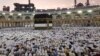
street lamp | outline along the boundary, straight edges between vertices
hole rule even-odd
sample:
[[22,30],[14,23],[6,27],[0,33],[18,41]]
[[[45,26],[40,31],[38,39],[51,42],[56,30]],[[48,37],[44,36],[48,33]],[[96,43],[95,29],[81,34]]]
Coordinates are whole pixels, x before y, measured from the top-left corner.
[[20,16],[23,14],[19,13],[17,14]]
[[22,8],[24,9],[26,7],[23,6]]
[[94,11],[92,10],[87,10],[88,13],[92,13]]
[[79,14],[82,14],[83,12],[84,11],[80,10],[76,12]]
[[67,14],[71,14],[71,11],[67,11]]
[[35,13],[31,14],[34,16],[35,16]]
[[2,13],[4,15],[7,13]]

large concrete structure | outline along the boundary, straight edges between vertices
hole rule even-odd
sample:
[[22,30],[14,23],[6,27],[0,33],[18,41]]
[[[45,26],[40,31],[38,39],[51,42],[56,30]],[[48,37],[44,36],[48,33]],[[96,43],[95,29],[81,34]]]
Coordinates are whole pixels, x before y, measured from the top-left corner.
[[[58,26],[57,25],[59,26],[63,25],[64,24],[72,26],[100,26],[99,19],[100,21],[100,6],[87,6],[89,7],[76,8],[67,10],[66,13],[62,13],[57,15],[52,15],[55,16],[56,19],[53,19],[54,22],[55,20],[54,25]],[[58,18],[59,18],[59,19],[58,20]],[[60,25],[60,24],[61,24],[62,25]]]
[[[54,26],[61,26],[65,24],[65,25],[74,26],[100,26],[100,6],[88,6],[90,7],[75,8],[73,8],[65,10],[61,10],[47,11],[43,11],[41,10],[40,12],[36,11],[32,12],[7,12],[1,11],[0,14],[0,28],[9,27],[30,27],[35,28],[35,22],[36,20],[40,21],[44,21],[43,20],[47,22],[45,23],[47,28]],[[38,14],[47,14],[53,16],[50,18],[45,18],[37,19],[34,17]]]

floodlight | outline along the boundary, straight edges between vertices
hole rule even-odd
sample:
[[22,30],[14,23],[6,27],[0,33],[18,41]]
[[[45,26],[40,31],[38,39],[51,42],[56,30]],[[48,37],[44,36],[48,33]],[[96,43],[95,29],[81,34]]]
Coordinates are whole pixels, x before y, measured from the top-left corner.
[[7,13],[2,13],[4,15]]
[[71,14],[71,11],[67,11],[67,14]]
[[84,11],[80,10],[76,12],[79,14],[82,14],[83,12]]
[[17,14],[20,16],[23,14],[19,13]]
[[87,10],[88,13],[92,13],[94,11],[92,10]]

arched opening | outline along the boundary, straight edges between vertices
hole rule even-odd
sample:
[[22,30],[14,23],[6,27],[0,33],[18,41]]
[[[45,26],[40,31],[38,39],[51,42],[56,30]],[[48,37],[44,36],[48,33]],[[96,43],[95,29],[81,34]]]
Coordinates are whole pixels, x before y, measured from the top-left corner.
[[1,15],[0,17],[0,21],[1,20],[5,19],[5,16]]
[[69,15],[65,15],[66,19],[71,19],[71,16]]
[[18,20],[22,20],[22,17],[21,16],[17,16],[16,19]]
[[63,17],[61,15],[57,15],[56,19],[61,19]]
[[15,18],[12,16],[7,17],[11,20],[13,20]]
[[25,19],[27,20],[31,19],[30,16],[26,16]]

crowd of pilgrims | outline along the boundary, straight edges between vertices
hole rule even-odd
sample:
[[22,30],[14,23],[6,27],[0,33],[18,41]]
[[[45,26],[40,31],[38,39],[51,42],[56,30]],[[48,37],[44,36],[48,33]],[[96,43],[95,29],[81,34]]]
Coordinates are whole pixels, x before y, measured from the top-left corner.
[[0,53],[1,55],[10,56],[100,56],[100,29],[99,27],[95,28],[89,27],[71,27],[64,29],[60,28],[49,30],[16,30],[11,28],[0,30]]

